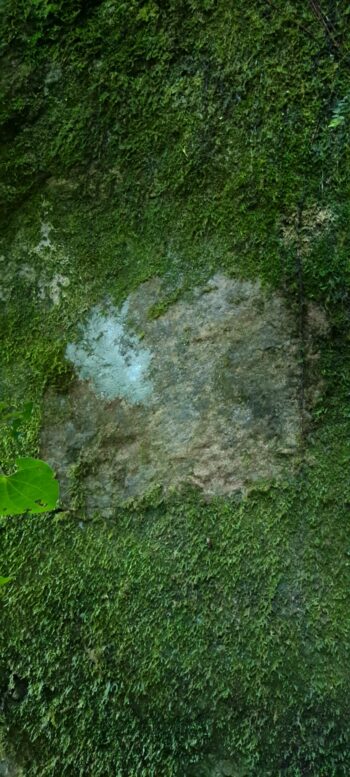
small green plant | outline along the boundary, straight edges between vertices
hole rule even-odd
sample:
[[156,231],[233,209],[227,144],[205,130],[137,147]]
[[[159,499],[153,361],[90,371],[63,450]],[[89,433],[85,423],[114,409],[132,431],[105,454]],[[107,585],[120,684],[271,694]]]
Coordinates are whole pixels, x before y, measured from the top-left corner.
[[[15,462],[17,469],[12,475],[0,475],[0,516],[19,515],[26,513],[37,514],[55,509],[59,495],[59,486],[52,470],[46,462],[32,458],[18,458]],[[13,578],[0,576],[0,588]]]
[[49,465],[42,461],[31,458],[18,458],[16,462],[17,471],[10,475],[0,475],[0,515],[17,515],[25,513],[35,514],[55,509],[58,498],[58,482],[54,479],[54,474]]
[[343,99],[339,100],[333,110],[332,118],[328,126],[331,129],[336,129],[341,126],[345,124],[346,119],[349,113],[349,95],[346,95]]
[[[25,513],[34,514],[50,511],[56,507],[59,495],[59,486],[52,470],[47,463],[37,459],[21,457],[15,460],[16,471],[10,475],[6,475],[0,472],[0,516],[20,515]],[[9,406],[4,402],[0,402],[0,421],[10,428],[11,435],[17,442],[20,437],[22,425],[30,419],[33,409],[32,402],[27,402],[21,410]],[[13,578],[0,576],[0,588]]]

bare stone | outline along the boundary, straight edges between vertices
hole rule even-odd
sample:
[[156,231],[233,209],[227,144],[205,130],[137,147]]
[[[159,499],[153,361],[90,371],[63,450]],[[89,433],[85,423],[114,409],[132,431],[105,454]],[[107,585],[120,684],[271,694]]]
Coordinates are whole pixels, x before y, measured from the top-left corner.
[[[292,469],[301,431],[299,392],[301,373],[297,323],[280,294],[266,295],[258,284],[217,275],[203,288],[196,288],[191,298],[179,300],[157,318],[150,318],[149,311],[161,298],[161,280],[153,279],[131,294],[121,310],[96,308],[82,326],[80,343],[69,345],[67,353],[80,375],[66,396],[51,390],[46,397],[41,455],[56,469],[69,502],[72,467],[78,468],[87,511],[112,514],[119,500],[142,495],[157,484],[166,490],[185,484],[197,485],[206,495],[227,494],[246,489],[257,481],[280,477]],[[308,338],[308,354],[313,357],[312,340]],[[317,326],[317,317],[313,312],[313,323]]]

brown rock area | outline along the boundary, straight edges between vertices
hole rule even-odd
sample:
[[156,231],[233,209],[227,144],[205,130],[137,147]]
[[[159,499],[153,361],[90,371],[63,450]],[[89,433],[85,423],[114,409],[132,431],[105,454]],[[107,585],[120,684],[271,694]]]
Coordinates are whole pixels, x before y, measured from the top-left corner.
[[[301,435],[303,408],[300,403],[301,355],[297,321],[281,295],[266,293],[258,284],[217,275],[205,286],[175,302],[155,319],[154,312],[162,299],[161,280],[154,279],[144,284],[129,296],[118,331],[124,326],[124,335],[114,340],[109,334],[109,343],[120,352],[113,368],[113,356],[95,356],[92,328],[82,336],[82,347],[89,356],[91,366],[84,372],[77,366],[77,377],[66,394],[50,388],[46,395],[41,446],[41,455],[54,467],[61,482],[63,503],[69,504],[74,472],[87,513],[111,514],[119,501],[142,495],[157,485],[167,490],[184,484],[195,485],[209,495],[232,494],[262,480],[278,478],[292,470]],[[147,370],[140,376],[148,390],[133,401],[133,383],[111,399],[101,390],[97,377],[110,369],[118,372],[121,352],[126,366],[132,364],[136,348],[149,355]],[[325,316],[313,308],[307,340],[307,354],[314,374],[317,361],[317,338],[325,334]],[[102,321],[96,337],[100,343],[105,319],[107,329],[118,311],[110,307],[93,313]],[[317,378],[308,394],[314,398],[317,394]]]

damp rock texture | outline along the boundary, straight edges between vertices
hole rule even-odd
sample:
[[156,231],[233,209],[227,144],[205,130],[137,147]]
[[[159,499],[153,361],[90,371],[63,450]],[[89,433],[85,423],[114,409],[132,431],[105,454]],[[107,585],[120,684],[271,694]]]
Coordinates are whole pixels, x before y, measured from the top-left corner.
[[[280,294],[266,294],[258,284],[217,275],[205,286],[167,307],[162,304],[162,287],[160,279],[153,279],[131,294],[120,311],[107,304],[95,308],[81,325],[77,341],[68,345],[65,356],[74,365],[76,377],[67,393],[51,389],[46,396],[41,454],[54,466],[62,485],[63,500],[69,503],[72,487],[77,488],[88,512],[99,511],[110,516],[120,500],[143,495],[156,486],[166,490],[186,484],[198,487],[209,495],[225,495],[248,488],[254,482],[277,477],[291,470],[300,439],[302,422],[301,387],[300,343],[298,339],[298,322]],[[309,333],[307,350],[310,363],[314,364],[317,353]],[[323,332],[325,320],[312,314],[312,326]]]
[[204,761],[200,762],[198,768],[195,768],[191,777],[247,777],[248,771],[241,765],[233,762],[227,759],[221,759],[213,755],[208,755]]
[[23,772],[10,760],[6,758],[0,759],[0,777],[23,777]]

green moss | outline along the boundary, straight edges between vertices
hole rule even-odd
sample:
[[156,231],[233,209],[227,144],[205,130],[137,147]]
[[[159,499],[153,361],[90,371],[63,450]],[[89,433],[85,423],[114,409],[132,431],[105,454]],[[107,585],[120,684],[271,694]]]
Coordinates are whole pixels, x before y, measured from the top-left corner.
[[350,761],[346,711],[348,691],[347,655],[349,563],[347,541],[349,488],[344,490],[344,457],[348,457],[348,429],[333,418],[331,426],[318,433],[310,453],[316,460],[296,479],[279,488],[258,489],[242,502],[215,500],[206,505],[195,491],[164,501],[156,495],[116,512],[115,520],[86,522],[69,514],[7,523],[1,562],[17,577],[4,599],[7,638],[1,662],[8,684],[11,671],[28,682],[28,693],[19,704],[6,695],[6,719],[15,734],[18,752],[32,751],[33,736],[37,742],[28,775],[110,774],[114,773],[178,775],[191,774],[191,763],[206,752],[217,751],[245,762],[251,775],[297,774],[302,768],[312,774],[346,775]]
[[[2,43],[0,189],[3,214],[1,287],[6,293],[0,316],[2,356],[0,399],[19,407],[32,400],[34,411],[17,440],[3,423],[0,438],[0,458],[7,466],[19,453],[38,454],[43,393],[49,386],[65,390],[72,378],[63,351],[91,306],[110,296],[117,305],[142,282],[156,275],[164,278],[165,288],[189,289],[221,271],[282,289],[292,305],[301,302],[297,257],[302,255],[303,295],[324,305],[334,329],[323,353],[324,393],[317,409],[318,426],[310,429],[297,476],[279,487],[258,488],[242,501],[216,500],[207,505],[196,492],[175,495],[164,503],[160,493],[118,510],[111,522],[85,521],[77,488],[74,511],[28,520],[6,521],[0,528],[2,568],[17,578],[2,594],[0,676],[7,739],[26,764],[27,777],[107,777],[190,777],[208,753],[242,763],[252,777],[301,776],[341,777],[350,771],[348,718],[349,586],[348,533],[349,387],[348,338],[349,264],[349,112],[335,129],[329,127],[335,108],[348,93],[349,20],[340,3],[323,2],[331,36],[314,16],[310,5],[274,4],[193,0],[110,2],[5,0],[1,5]],[[305,215],[317,207],[335,215],[327,229],[313,229]],[[57,273],[70,279],[58,305],[50,299],[50,284]],[[37,250],[42,222],[52,224],[52,247]],[[12,697],[13,677],[24,678],[29,688],[21,702]],[[159,316],[174,299],[170,294],[149,315]],[[34,270],[29,276],[21,271],[26,263]]]
[[[166,11],[157,4],[134,2],[111,8],[108,3],[59,3],[34,5],[11,1],[3,4],[3,124],[6,141],[3,148],[4,205],[11,207],[34,190],[50,192],[57,208],[63,210],[62,227],[70,244],[80,242],[78,252],[88,273],[105,264],[120,277],[117,283],[130,290],[131,275],[138,281],[157,271],[208,275],[219,267],[252,277],[259,273],[267,282],[292,284],[295,274],[294,251],[287,251],[281,240],[281,220],[295,212],[300,202],[335,208],[345,227],[334,229],[309,276],[312,295],[333,300],[347,282],[347,142],[346,125],[334,130],[328,128],[334,104],[347,90],[347,70],[339,65],[338,53],[325,45],[325,32],[307,7],[299,16],[289,3],[277,14],[273,8],[239,3],[229,10],[224,3],[171,2]],[[329,15],[345,47],[348,33],[346,16],[338,8],[329,10]],[[83,203],[78,216],[77,198]],[[36,45],[45,38],[46,46]],[[20,63],[14,74],[14,61]]]
[[153,320],[158,318],[164,314],[168,309],[172,305],[181,297],[183,290],[181,287],[168,294],[161,300],[150,307],[147,316],[148,320]]

